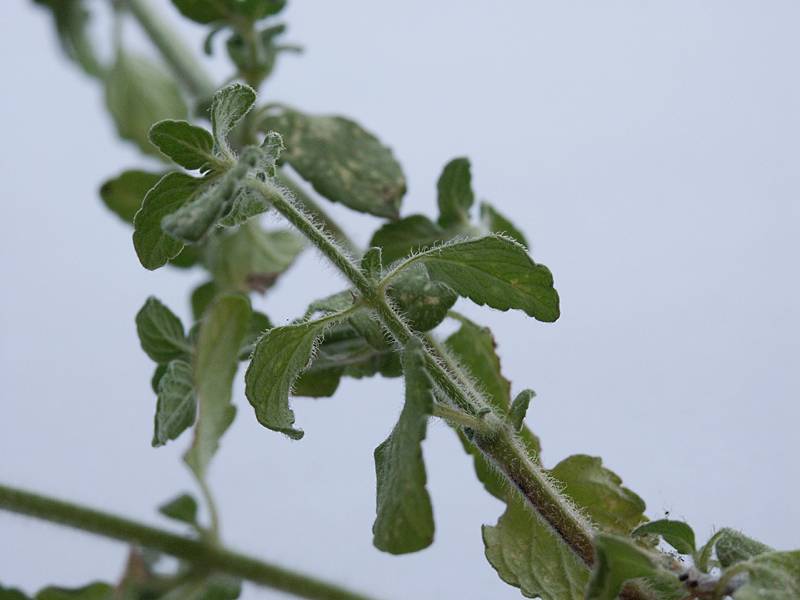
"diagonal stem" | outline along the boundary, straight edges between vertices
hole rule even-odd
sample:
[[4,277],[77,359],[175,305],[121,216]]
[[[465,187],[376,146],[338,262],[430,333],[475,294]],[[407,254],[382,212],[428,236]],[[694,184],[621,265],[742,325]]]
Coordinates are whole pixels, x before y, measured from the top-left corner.
[[307,575],[255,559],[202,541],[181,536],[115,515],[10,487],[0,484],[0,509],[45,520],[133,544],[157,550],[211,571],[218,571],[300,597],[315,600],[370,600],[369,597]]
[[[517,441],[512,431],[499,418],[493,431],[474,435],[473,443],[522,495],[533,510],[550,525],[567,545],[590,567],[594,564],[593,533],[590,525],[559,492],[539,466],[535,464]],[[254,178],[248,181],[250,186],[259,193],[285,218],[313,243],[321,253],[345,275],[363,297],[363,301],[375,310],[384,326],[399,345],[403,346],[413,337],[417,337],[399,313],[392,307],[379,287],[368,279],[352,259],[294,203],[284,190],[270,183]],[[476,415],[491,409],[491,405],[476,391],[467,390],[439,349],[423,341],[428,371],[437,384],[455,405],[471,415]]]

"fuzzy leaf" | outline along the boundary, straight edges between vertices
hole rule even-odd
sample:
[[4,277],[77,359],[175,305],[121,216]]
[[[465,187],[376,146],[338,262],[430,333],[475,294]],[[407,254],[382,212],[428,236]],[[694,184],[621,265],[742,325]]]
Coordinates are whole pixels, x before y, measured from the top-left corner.
[[519,393],[512,402],[509,411],[509,419],[512,426],[515,431],[521,430],[523,426],[525,417],[527,413],[531,400],[535,397],[535,391],[527,389]]
[[242,341],[247,331],[251,315],[249,300],[241,295],[223,295],[209,308],[201,325],[193,365],[195,387],[198,398],[199,413],[193,445],[185,455],[184,459],[199,479],[203,479],[211,459],[218,448],[219,440],[235,418],[235,406],[231,403],[232,385],[238,363],[238,357]]
[[158,383],[158,398],[154,424],[153,447],[159,447],[165,445],[168,441],[177,439],[184,431],[193,425],[196,417],[197,401],[194,391],[192,367],[182,360],[173,360],[167,366]]
[[445,167],[437,183],[439,213],[440,211],[439,223],[443,228],[461,224],[470,224],[470,210],[474,202],[474,194],[471,183],[470,161],[466,158],[456,158],[449,162]]
[[384,224],[381,228],[376,231],[370,242],[370,246],[381,247],[384,261],[386,265],[422,249],[431,247],[437,243],[450,239],[448,233],[427,217],[422,215],[413,215],[402,219]]
[[790,552],[769,552],[758,555],[741,564],[749,575],[747,582],[732,595],[735,600],[794,600],[800,597],[800,551]]
[[427,270],[421,265],[417,265],[400,274],[394,281],[389,289],[388,294],[408,320],[413,328],[418,331],[429,331],[441,323],[458,298],[457,294],[448,286],[440,282],[431,280]]
[[169,518],[195,526],[198,524],[197,517],[198,509],[198,505],[194,497],[188,494],[182,494],[162,505],[157,510],[163,515]]
[[115,177],[104,182],[100,189],[100,196],[107,207],[125,222],[132,223],[135,215],[140,208],[147,192],[154,187],[162,177],[162,174],[154,173],[138,170],[128,170]]
[[274,327],[268,316],[262,312],[253,310],[251,316],[248,326],[248,329],[243,340],[239,355],[239,360],[248,360],[251,356],[255,348],[256,343],[263,333],[269,329]]
[[400,264],[397,273],[418,262],[424,262],[432,278],[447,284],[462,296],[467,297],[480,305],[486,305],[500,310],[519,309],[540,321],[551,322],[559,317],[559,297],[553,286],[553,278],[547,267],[534,263],[523,246],[502,237],[489,236],[480,238],[447,244],[438,248],[427,250]]
[[373,528],[373,543],[378,549],[394,554],[402,554],[418,551],[427,547],[433,542],[434,526],[432,507],[426,487],[426,475],[421,443],[425,439],[428,417],[433,411],[433,385],[425,369],[424,357],[421,342],[415,339],[406,346],[403,355],[403,367],[405,375],[405,404],[398,421],[391,434],[375,451],[375,462],[377,482],[377,515]]
[[328,316],[315,321],[310,321],[271,329],[262,336],[257,344],[249,367],[245,377],[247,397],[254,409],[259,423],[272,430],[283,433],[293,439],[301,439],[304,435],[302,431],[293,427],[295,419],[293,411],[289,408],[289,396],[296,380],[308,367],[319,340],[328,326],[339,320],[339,314]]
[[295,396],[324,397],[332,396],[338,387],[341,377],[346,376],[357,378],[368,377],[379,374],[385,377],[396,377],[402,374],[398,351],[384,339],[381,345],[371,344],[354,328],[352,320],[336,325],[327,330],[311,365],[300,377],[294,387]]
[[275,130],[283,135],[287,148],[284,159],[323,196],[332,201],[341,203],[355,210],[387,218],[397,218],[406,186],[404,175],[392,152],[373,135],[351,120],[335,116],[314,116],[287,109],[276,114],[268,115],[261,123],[262,131]]
[[732,529],[724,528],[719,533],[719,537],[716,542],[715,548],[717,557],[722,567],[726,568],[768,552],[772,552],[774,550],[768,546],[748,537],[741,533]]
[[503,581],[519,588],[526,597],[539,597],[545,600],[583,600],[589,572],[577,556],[553,533],[552,529],[530,513],[516,493],[510,492],[507,508],[495,527],[483,526],[483,535],[486,557]]
[[627,582],[634,579],[652,577],[659,571],[652,560],[644,551],[628,540],[620,537],[603,534],[598,534],[595,539],[596,561],[595,569],[586,592],[586,600],[617,600],[618,596]]
[[645,520],[644,513],[646,507],[644,501],[636,494],[622,485],[622,480],[618,475],[603,466],[601,458],[584,455],[574,455],[563,460],[551,470],[550,474],[564,485],[563,493],[572,499],[576,505],[585,510],[594,523],[605,532],[626,535]]
[[361,260],[360,265],[362,270],[366,276],[374,281],[379,281],[382,273],[383,267],[382,251],[380,247],[371,247],[364,255]]
[[249,86],[239,83],[232,83],[217,91],[213,97],[211,109],[211,117],[213,136],[218,146],[222,152],[230,156],[233,154],[227,139],[230,133],[246,114],[250,111],[256,100],[256,92]]
[[149,139],[164,155],[179,165],[190,170],[200,169],[215,164],[217,160],[213,153],[214,138],[206,129],[195,126],[185,121],[173,120],[163,120],[153,125],[149,131]]
[[634,537],[642,535],[659,535],[676,550],[681,554],[689,555],[695,553],[695,536],[694,532],[690,526],[684,522],[665,519],[661,519],[643,524],[636,528],[631,534]]
[[265,231],[255,221],[231,233],[218,235],[211,241],[207,254],[207,264],[218,286],[223,289],[246,292],[255,291],[263,293],[273,285],[281,274],[288,269],[305,246],[303,239],[293,232],[286,230]]
[[157,269],[182,252],[183,243],[175,239],[162,230],[162,220],[189,202],[203,185],[204,181],[179,172],[174,172],[166,175],[147,193],[141,207],[134,217],[134,227],[133,242],[138,257],[142,265],[149,270]]
[[120,52],[113,67],[107,75],[105,92],[108,109],[115,122],[120,137],[134,142],[146,153],[157,154],[157,150],[150,144],[148,133],[153,124],[164,119],[182,119],[187,116],[188,110],[177,84],[160,66],[146,58]]
[[480,207],[481,224],[486,231],[490,233],[500,234],[510,238],[529,249],[528,241],[525,236],[511,221],[496,210],[490,204],[483,202]]
[[136,316],[136,327],[142,348],[154,362],[161,364],[167,363],[175,359],[185,358],[191,353],[191,349],[187,342],[183,326],[179,318],[155,297],[151,296],[147,300]]
[[191,294],[190,301],[193,318],[197,321],[201,320],[206,310],[212,303],[219,292],[219,289],[214,281],[207,281],[194,289]]
[[245,223],[254,217],[265,212],[269,209],[269,205],[264,197],[249,187],[242,186],[237,189],[233,197],[229,211],[220,219],[219,224],[224,227],[234,227]]

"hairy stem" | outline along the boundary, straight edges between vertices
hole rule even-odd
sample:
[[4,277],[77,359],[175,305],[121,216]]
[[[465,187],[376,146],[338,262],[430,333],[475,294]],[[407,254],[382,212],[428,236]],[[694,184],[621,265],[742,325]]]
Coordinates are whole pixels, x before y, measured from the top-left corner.
[[237,577],[300,597],[316,600],[370,600],[367,596],[346,590],[333,584],[243,555],[202,541],[181,536],[118,516],[6,486],[0,484],[0,509],[46,520],[121,541],[157,550],[209,570],[223,572]]
[[[481,452],[510,482],[522,495],[530,506],[553,528],[567,545],[590,567],[593,563],[592,529],[586,521],[559,492],[543,472],[517,442],[512,431],[499,420],[490,432],[477,432],[472,441]],[[280,188],[254,178],[250,185],[265,197],[275,209],[313,243],[350,281],[363,296],[364,302],[376,311],[384,326],[400,345],[405,345],[411,337],[417,335],[387,301],[385,296],[361,271],[357,264],[338,247]],[[466,389],[462,382],[467,378],[454,375],[455,365],[448,364],[442,353],[436,346],[426,343],[426,366],[433,379],[455,405],[474,416],[492,407],[477,391]]]

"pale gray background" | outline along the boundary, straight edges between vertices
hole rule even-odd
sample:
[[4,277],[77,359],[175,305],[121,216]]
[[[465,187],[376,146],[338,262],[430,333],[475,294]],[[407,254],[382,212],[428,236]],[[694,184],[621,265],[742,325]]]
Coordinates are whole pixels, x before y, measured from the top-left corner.
[[[291,39],[307,46],[305,57],[284,59],[265,94],[312,111],[352,114],[393,146],[411,182],[403,213],[434,210],[434,182],[446,160],[464,153],[472,158],[477,192],[511,215],[532,239],[535,257],[552,268],[563,300],[563,318],[553,326],[460,303],[458,308],[494,327],[506,372],[517,390],[529,385],[539,392],[528,419],[543,440],[548,465],[576,451],[599,455],[648,501],[649,514],[686,518],[704,540],[714,527],[733,525],[781,549],[800,546],[797,470],[798,378],[798,242],[800,4],[793,1],[441,2],[294,1],[286,13]],[[125,167],[143,164],[134,150],[114,139],[98,88],[67,65],[57,51],[48,19],[27,2],[4,2],[0,24],[3,222],[2,234],[0,480],[100,506],[155,523],[153,507],[178,491],[194,489],[180,460],[187,438],[158,451],[149,447],[154,399],[148,384],[152,367],[136,341],[132,316],[151,292],[186,316],[186,293],[201,275],[164,270],[151,274],[138,265],[127,228],[98,203],[97,183]],[[400,381],[345,381],[335,399],[293,403],[307,438],[295,444],[258,426],[238,388],[239,415],[211,471],[224,515],[224,538],[238,548],[390,598],[516,598],[483,560],[479,524],[493,522],[503,509],[478,486],[454,436],[442,425],[432,425],[425,450],[437,522],[436,543],[424,552],[403,558],[387,557],[370,547],[374,506],[372,450],[389,431],[401,405]],[[125,552],[123,545],[0,513],[0,580],[31,590],[47,582],[74,584],[119,573]],[[301,313],[307,301],[342,285],[336,274],[311,252],[262,305],[278,323]],[[350,230],[363,243],[377,220],[353,216]],[[182,25],[197,48],[203,29]],[[250,587],[247,599],[276,596]],[[220,79],[229,72],[221,59],[213,64]]]

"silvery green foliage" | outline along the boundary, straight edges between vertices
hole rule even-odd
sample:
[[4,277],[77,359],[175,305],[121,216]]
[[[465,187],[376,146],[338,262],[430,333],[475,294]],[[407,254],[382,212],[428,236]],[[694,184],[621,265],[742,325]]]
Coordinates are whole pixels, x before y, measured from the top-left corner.
[[[515,309],[541,322],[554,322],[561,313],[552,273],[531,257],[531,245],[519,226],[486,200],[476,203],[470,160],[458,156],[443,167],[431,206],[436,216],[403,213],[406,176],[389,146],[357,122],[341,116],[316,115],[274,101],[258,107],[257,86],[272,73],[278,55],[298,49],[281,43],[286,26],[273,20],[286,6],[285,0],[171,0],[182,16],[210,28],[204,47],[211,53],[217,32],[227,31],[225,45],[235,73],[233,82],[206,96],[174,76],[158,61],[131,53],[121,37],[114,40],[114,56],[103,62],[88,27],[92,6],[83,0],[33,0],[49,11],[66,55],[103,86],[109,112],[119,135],[165,165],[124,171],[104,183],[99,192],[108,209],[133,227],[133,249],[148,271],[169,265],[205,270],[205,276],[191,294],[191,321],[184,322],[162,302],[150,296],[134,319],[143,352],[155,363],[151,384],[156,397],[152,446],[160,447],[193,432],[184,460],[198,481],[205,507],[186,492],[161,505],[158,511],[197,539],[217,544],[219,526],[207,479],[212,460],[236,415],[233,391],[240,362],[246,362],[245,394],[260,425],[298,441],[304,436],[291,407],[292,396],[333,397],[343,377],[404,377],[404,401],[394,429],[375,450],[376,516],[372,530],[376,548],[394,554],[416,552],[433,544],[435,525],[422,445],[431,418],[441,418],[454,427],[484,489],[505,505],[495,524],[482,526],[485,556],[500,578],[526,596],[552,600],[678,600],[684,598],[787,599],[800,597],[800,554],[776,551],[732,529],[721,529],[698,549],[693,529],[685,522],[645,517],[645,502],[597,457],[577,453],[548,468],[541,459],[541,442],[526,422],[535,393],[505,378],[493,332],[452,310],[459,299],[502,311]],[[156,567],[158,557],[134,549],[122,579],[114,585],[99,582],[73,589],[50,587],[37,593],[34,600],[227,600],[239,597],[240,581],[182,562],[172,573]],[[348,288],[314,301],[291,322],[274,325],[267,315],[251,308],[250,294],[269,295],[308,244],[320,250],[348,278]],[[365,252],[361,253],[315,203],[316,196],[290,178],[293,171],[321,198],[380,219]],[[515,461],[541,482],[532,491],[515,470],[488,453],[481,440],[507,440]],[[293,228],[263,229],[260,217],[268,211],[282,215]],[[569,536],[570,525],[587,532],[588,552]],[[20,590],[0,587],[1,600],[29,600]],[[458,327],[441,342],[438,326],[449,320]],[[130,16],[121,2],[115,4],[120,22]],[[553,491],[553,497],[537,498],[536,491]]]

